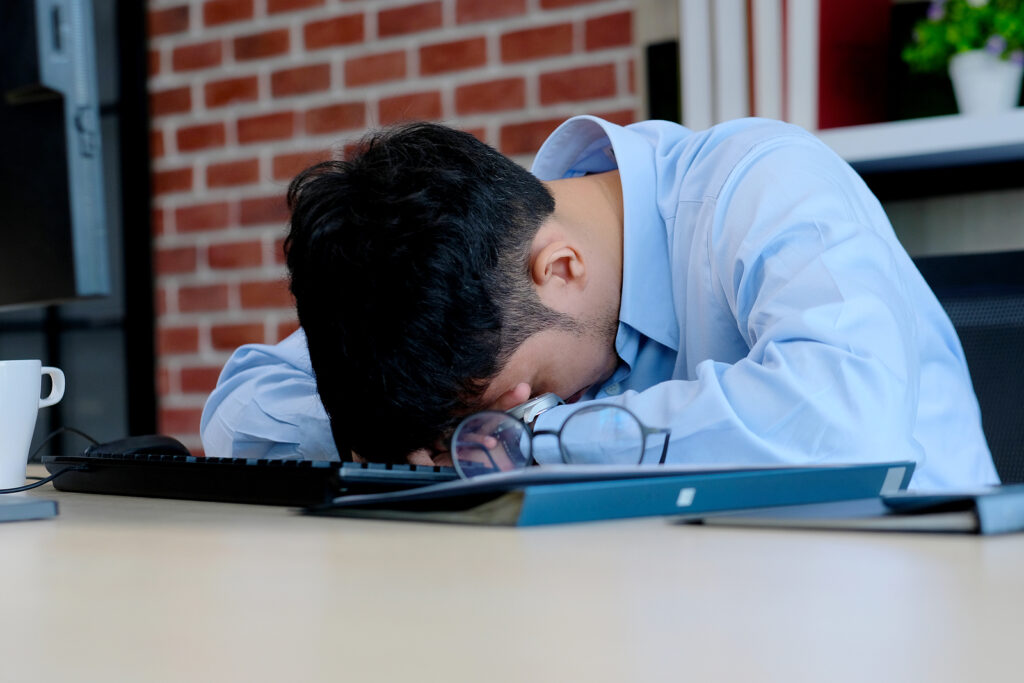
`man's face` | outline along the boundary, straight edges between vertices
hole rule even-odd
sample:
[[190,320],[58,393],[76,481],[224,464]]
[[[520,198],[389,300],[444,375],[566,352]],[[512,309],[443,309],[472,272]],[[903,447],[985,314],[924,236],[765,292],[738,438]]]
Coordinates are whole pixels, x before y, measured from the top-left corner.
[[[481,401],[482,409],[504,411],[543,393],[552,392],[570,403],[579,399],[586,389],[610,377],[619,361],[614,349],[617,317],[605,321],[603,325],[582,325],[578,330],[550,329],[532,335],[514,352],[503,370],[489,383]],[[438,443],[434,450],[421,449],[406,457],[410,463],[420,465],[452,465],[446,452],[448,443]]]
[[483,405],[498,410],[506,410],[535,396],[549,392],[556,394],[568,402],[575,402],[590,387],[608,378],[616,368],[617,358],[614,348],[617,319],[594,324],[584,324],[578,330],[550,329],[532,335],[514,352],[505,367],[490,383],[483,396]]

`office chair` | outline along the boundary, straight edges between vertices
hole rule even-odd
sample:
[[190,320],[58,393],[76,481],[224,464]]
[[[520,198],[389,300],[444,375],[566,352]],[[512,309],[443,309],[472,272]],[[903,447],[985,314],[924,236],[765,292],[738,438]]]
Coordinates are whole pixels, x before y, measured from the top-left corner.
[[925,257],[915,259],[915,263],[949,315],[960,338],[981,409],[983,429],[991,451],[996,469],[1004,483],[1024,482],[1024,251]]

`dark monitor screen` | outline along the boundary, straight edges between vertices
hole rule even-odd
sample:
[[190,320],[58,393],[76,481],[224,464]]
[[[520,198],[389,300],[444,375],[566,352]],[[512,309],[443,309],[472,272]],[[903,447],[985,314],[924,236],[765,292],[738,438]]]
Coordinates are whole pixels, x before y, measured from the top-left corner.
[[99,102],[91,0],[18,0],[0,3],[0,134],[4,143],[0,161],[0,307],[54,302],[109,294],[110,281],[99,118]]

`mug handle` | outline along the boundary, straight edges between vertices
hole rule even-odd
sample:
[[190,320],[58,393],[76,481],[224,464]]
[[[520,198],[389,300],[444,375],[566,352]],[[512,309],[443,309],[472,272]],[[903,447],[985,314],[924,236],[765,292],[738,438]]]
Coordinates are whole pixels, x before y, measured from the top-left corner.
[[61,369],[54,367],[49,367],[45,366],[40,369],[42,374],[49,375],[52,381],[52,385],[50,393],[46,398],[41,398],[39,404],[39,408],[51,406],[59,402],[63,397],[65,389],[65,376]]

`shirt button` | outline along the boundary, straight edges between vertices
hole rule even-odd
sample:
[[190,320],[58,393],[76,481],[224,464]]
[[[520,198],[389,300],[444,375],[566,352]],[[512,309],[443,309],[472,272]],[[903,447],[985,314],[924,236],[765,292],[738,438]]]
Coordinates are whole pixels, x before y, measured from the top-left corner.
[[610,385],[605,388],[605,394],[612,396],[619,394],[621,390],[619,383],[615,383]]

